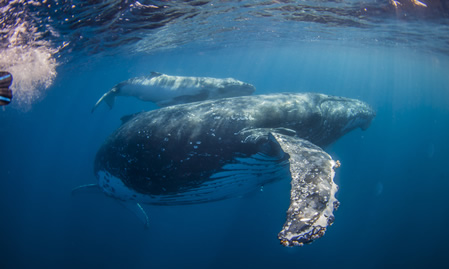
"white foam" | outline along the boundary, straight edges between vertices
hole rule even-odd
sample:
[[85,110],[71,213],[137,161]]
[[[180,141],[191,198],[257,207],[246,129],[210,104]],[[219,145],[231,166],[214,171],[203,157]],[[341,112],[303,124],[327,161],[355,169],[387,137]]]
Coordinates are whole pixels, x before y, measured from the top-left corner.
[[13,76],[13,83],[11,86],[14,96],[13,100],[23,107],[28,107],[41,97],[44,91],[50,87],[56,75],[56,68],[57,64],[51,53],[45,47],[29,48],[22,46],[20,46],[0,51],[0,69],[10,72]]
[[[56,71],[57,63],[54,55],[59,49],[51,47],[50,43],[46,41],[40,40],[40,34],[36,28],[26,21],[20,21],[19,23],[10,26],[4,30],[6,43],[9,44],[0,50],[0,70],[10,72],[13,77],[13,82],[10,88],[13,92],[13,103],[17,105],[20,109],[28,110],[35,101],[40,99],[45,90],[51,86],[56,75]],[[8,10],[6,6],[2,11]]]

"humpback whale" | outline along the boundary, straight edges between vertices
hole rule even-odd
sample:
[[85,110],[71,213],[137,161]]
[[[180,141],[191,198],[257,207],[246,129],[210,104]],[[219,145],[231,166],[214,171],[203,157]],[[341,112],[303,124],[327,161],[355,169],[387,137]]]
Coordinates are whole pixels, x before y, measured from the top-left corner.
[[276,94],[235,97],[177,105],[140,113],[129,119],[108,137],[98,151],[94,163],[94,171],[99,183],[81,187],[98,188],[107,195],[137,206],[149,221],[139,203],[162,205],[193,204],[219,200],[243,194],[274,181],[287,178],[291,181],[290,202],[285,223],[278,237],[283,246],[301,246],[323,236],[326,228],[334,222],[333,211],[340,205],[335,196],[338,188],[333,179],[339,163],[322,149],[353,129],[359,128],[366,130],[375,116],[374,110],[367,104],[358,100],[315,93],[282,93]]
[[156,103],[159,107],[205,100],[239,96],[250,95],[256,90],[253,85],[231,78],[222,79],[206,77],[196,77],[172,76],[155,72],[151,72],[150,76],[136,77],[132,78],[117,84],[109,91],[102,96],[93,107],[92,113],[104,100],[111,109],[114,104],[116,96],[133,96],[143,101],[148,101]]

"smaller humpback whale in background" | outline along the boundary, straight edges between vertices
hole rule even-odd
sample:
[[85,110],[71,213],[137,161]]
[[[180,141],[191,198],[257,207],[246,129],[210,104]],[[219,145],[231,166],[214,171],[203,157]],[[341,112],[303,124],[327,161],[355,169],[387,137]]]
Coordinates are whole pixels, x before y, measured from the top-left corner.
[[155,72],[152,72],[150,76],[135,77],[119,83],[101,97],[93,107],[92,112],[98,107],[101,102],[105,101],[111,109],[113,107],[116,96],[133,96],[141,100],[154,102],[161,107],[204,100],[250,95],[256,90],[253,85],[231,78],[222,79],[206,77],[196,77],[172,76]]

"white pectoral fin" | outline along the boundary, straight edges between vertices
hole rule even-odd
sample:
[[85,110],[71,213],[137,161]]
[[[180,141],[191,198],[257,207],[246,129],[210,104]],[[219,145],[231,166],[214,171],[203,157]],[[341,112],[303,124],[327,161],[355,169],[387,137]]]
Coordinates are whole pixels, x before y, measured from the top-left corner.
[[284,151],[290,155],[291,189],[290,205],[287,214],[287,218],[282,230],[278,235],[279,239],[284,246],[301,246],[323,236],[327,227],[334,222],[333,210],[337,208],[339,203],[335,197],[338,188],[333,179],[335,174],[334,170],[338,162],[332,160],[331,156],[315,145],[305,140],[296,137],[275,133],[271,133],[278,142]]
[[149,220],[148,216],[143,208],[139,203],[123,201],[120,201],[120,204],[129,210],[133,213],[144,223],[144,226],[147,230],[149,227]]

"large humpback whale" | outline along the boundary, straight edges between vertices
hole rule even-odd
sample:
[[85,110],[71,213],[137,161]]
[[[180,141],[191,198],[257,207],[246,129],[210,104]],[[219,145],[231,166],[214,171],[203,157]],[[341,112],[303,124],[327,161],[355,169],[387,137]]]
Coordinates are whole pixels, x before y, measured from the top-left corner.
[[93,108],[92,113],[104,100],[111,109],[113,107],[116,96],[133,96],[141,100],[153,102],[161,107],[204,100],[238,96],[251,95],[255,90],[253,85],[231,78],[222,79],[206,77],[196,77],[172,76],[155,72],[152,72],[150,76],[135,77],[119,83],[101,97]]
[[218,200],[242,194],[279,179],[291,178],[290,206],[287,211],[287,219],[278,237],[284,246],[296,246],[311,242],[324,234],[327,226],[334,222],[333,210],[337,208],[339,203],[335,197],[337,186],[334,182],[334,170],[340,164],[320,148],[330,144],[346,133],[356,128],[367,129],[375,115],[373,109],[365,103],[358,100],[313,93],[284,93],[276,94],[238,97],[204,101],[189,104],[172,106],[138,114],[125,122],[106,140],[97,153],[93,170],[99,183],[86,186],[100,189],[109,196],[132,203],[142,210],[139,203],[162,205],[191,204]]

